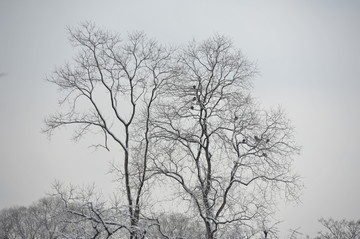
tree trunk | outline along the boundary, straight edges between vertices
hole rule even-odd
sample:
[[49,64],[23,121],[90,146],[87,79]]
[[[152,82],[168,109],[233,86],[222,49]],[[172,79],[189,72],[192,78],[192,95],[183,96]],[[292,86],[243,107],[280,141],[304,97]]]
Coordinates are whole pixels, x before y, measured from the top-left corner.
[[211,223],[207,221],[205,222],[206,228],[206,239],[214,239],[214,231],[212,230]]

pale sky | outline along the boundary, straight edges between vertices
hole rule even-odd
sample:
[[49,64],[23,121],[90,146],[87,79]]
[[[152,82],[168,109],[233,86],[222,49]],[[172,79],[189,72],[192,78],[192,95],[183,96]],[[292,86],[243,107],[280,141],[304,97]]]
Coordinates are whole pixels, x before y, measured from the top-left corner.
[[70,130],[58,131],[50,142],[41,131],[45,116],[56,111],[59,95],[55,87],[43,80],[58,66],[71,59],[73,51],[67,40],[66,26],[74,26],[85,20],[91,20],[98,25],[125,34],[129,31],[142,30],[149,36],[164,44],[181,44],[193,39],[202,40],[216,33],[228,36],[251,60],[256,61],[261,73],[254,81],[254,94],[264,107],[283,105],[296,128],[298,144],[302,146],[302,153],[296,160],[295,169],[302,177],[305,185],[299,205],[280,205],[278,217],[285,222],[280,225],[281,235],[286,235],[289,228],[297,228],[313,237],[321,227],[317,221],[320,217],[340,219],[360,219],[360,109],[360,2],[347,0],[301,0],[296,1],[240,0],[147,0],[105,0],[99,1],[79,0],[75,1],[25,0],[0,0],[0,208],[16,205],[27,205],[45,195],[51,188],[51,183],[56,179],[77,184],[94,182],[106,192],[110,187],[111,176],[105,174],[108,168],[107,162],[115,157],[104,152],[95,152],[87,147],[89,142],[72,143]]

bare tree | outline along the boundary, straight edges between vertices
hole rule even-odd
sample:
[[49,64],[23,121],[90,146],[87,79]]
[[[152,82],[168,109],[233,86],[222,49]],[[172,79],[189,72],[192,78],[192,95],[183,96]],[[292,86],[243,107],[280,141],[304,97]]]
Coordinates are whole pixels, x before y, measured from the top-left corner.
[[144,233],[139,226],[143,196],[146,191],[146,182],[152,176],[148,173],[149,127],[149,121],[153,102],[158,96],[158,91],[166,80],[172,77],[173,73],[170,67],[171,63],[171,51],[146,37],[143,33],[132,33],[123,41],[119,35],[97,28],[91,23],[86,23],[77,28],[69,28],[70,43],[79,50],[73,62],[57,69],[48,80],[58,86],[65,95],[60,104],[68,103],[63,112],[54,114],[46,119],[46,127],[44,131],[50,134],[56,129],[65,126],[74,126],[74,139],[78,140],[88,133],[94,133],[102,136],[102,142],[92,145],[110,150],[112,146],[121,148],[123,153],[119,157],[118,161],[113,164],[113,172],[117,174],[117,179],[125,193],[129,218],[130,238],[140,238]]
[[256,67],[246,59],[242,53],[234,48],[230,40],[221,36],[215,36],[201,43],[191,42],[177,57],[177,66],[180,70],[181,74],[167,82],[164,96],[157,103],[156,114],[152,119],[152,139],[157,145],[152,150],[155,168],[153,170],[178,184],[183,193],[182,197],[193,205],[204,224],[207,239],[216,238],[231,225],[254,227],[253,222],[265,217],[269,214],[277,196],[283,191],[287,199],[296,199],[299,186],[298,176],[291,172],[292,156],[300,151],[293,138],[293,129],[281,109],[267,111],[260,108],[250,96],[251,80],[256,74]]
[[53,239],[64,238],[63,234],[64,235],[68,233],[69,229],[69,224],[65,221],[68,221],[65,219],[67,215],[65,214],[64,205],[62,201],[59,197],[44,197],[39,200],[27,209],[34,211],[32,219],[36,221],[40,225],[40,230],[37,238],[42,239]]
[[16,239],[20,238],[23,239],[27,239],[48,238],[46,237],[42,237],[42,233],[43,233],[45,229],[43,220],[39,220],[38,216],[40,213],[39,208],[35,206],[29,207],[14,207],[7,209],[2,210],[0,214],[0,233],[1,231],[0,238],[3,239]]
[[12,219],[12,210],[10,209],[2,209],[0,212],[0,238],[3,239],[11,239],[15,238],[14,234],[15,234],[14,228],[15,224],[13,220]]
[[170,213],[157,216],[160,228],[154,228],[156,229],[149,238],[184,239],[200,239],[204,238],[204,229],[201,223],[197,219],[192,217],[191,215],[187,215],[183,213]]
[[66,225],[66,229],[57,234],[69,239],[84,238],[90,238],[94,239],[103,238],[119,238],[119,236],[133,231],[130,225],[127,224],[128,217],[127,208],[115,203],[110,203],[103,199],[101,194],[95,190],[94,185],[82,187],[65,186],[57,182],[54,185],[55,192],[54,196],[60,200],[62,204],[63,212],[59,215],[58,219]]
[[14,227],[14,232],[15,238],[27,239],[28,238],[35,238],[37,235],[39,231],[40,226],[37,224],[35,220],[32,220],[32,212],[25,207],[16,207],[9,209],[12,211],[10,220],[12,220]]
[[352,221],[342,220],[339,221],[331,219],[326,219],[322,218],[318,221],[328,230],[326,232],[322,232],[322,231],[318,233],[319,235],[315,238],[318,239],[359,239],[360,237],[360,220],[356,221]]
[[81,217],[71,213],[70,209],[77,213],[82,212],[83,214],[87,213],[85,206],[79,203],[81,199],[77,197],[76,204],[69,199],[67,204],[64,203],[65,197],[47,197],[41,199],[28,207],[14,207],[0,211],[0,239],[64,239],[87,238],[108,238],[110,237],[105,237],[106,233],[104,229],[99,226],[99,223],[93,223],[87,218]]
[[[306,237],[303,237],[303,233],[300,232],[300,228],[295,228],[297,229],[290,229],[289,232],[290,234],[288,236],[289,239],[293,239],[304,238]],[[306,238],[309,238],[308,235]]]
[[[145,237],[147,228],[154,225],[160,227],[161,221],[143,215],[146,195],[150,187],[149,180],[157,176],[172,180],[182,191],[181,199],[194,207],[203,223],[208,239],[216,238],[218,234],[226,231],[229,226],[254,228],[256,223],[267,217],[280,191],[284,191],[287,199],[296,199],[299,186],[297,176],[291,172],[292,158],[299,150],[294,141],[292,127],[281,109],[267,111],[259,108],[250,95],[251,80],[256,73],[255,67],[224,37],[216,36],[199,44],[194,42],[175,55],[172,51],[147,38],[141,33],[130,34],[125,41],[119,35],[96,28],[92,23],[86,23],[75,29],[69,29],[70,41],[79,50],[73,62],[57,69],[48,80],[58,86],[66,94],[60,103],[68,106],[61,112],[47,118],[45,131],[51,135],[54,130],[63,126],[74,126],[74,141],[90,133],[101,135],[101,141],[92,145],[110,150],[114,147],[121,147],[122,153],[111,169],[124,192],[128,217],[125,223],[117,223],[115,213],[123,214],[112,206],[92,202],[88,197],[82,197],[76,210],[66,209],[77,217],[87,221],[92,228],[92,238],[103,236],[109,238],[121,229],[126,230],[132,239]],[[73,200],[71,191],[65,192],[57,188],[57,193],[66,204]]]

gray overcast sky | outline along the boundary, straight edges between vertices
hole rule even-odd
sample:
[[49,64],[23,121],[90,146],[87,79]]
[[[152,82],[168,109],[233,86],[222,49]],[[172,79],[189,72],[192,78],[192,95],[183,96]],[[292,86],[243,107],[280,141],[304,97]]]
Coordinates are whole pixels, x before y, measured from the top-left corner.
[[123,33],[134,30],[144,30],[147,34],[163,43],[185,43],[194,38],[201,40],[215,33],[223,34],[232,38],[235,44],[251,59],[257,62],[261,73],[254,82],[254,94],[264,106],[283,105],[296,128],[298,141],[302,148],[302,154],[297,158],[296,169],[304,178],[305,187],[300,205],[280,205],[279,219],[286,221],[281,226],[283,236],[288,228],[301,227],[302,232],[313,235],[321,228],[317,220],[321,217],[360,219],[360,123],[360,6],[359,1],[341,0],[262,1],[258,0],[245,1],[239,0],[161,0],[145,1],[106,0],[100,1],[0,0],[0,203],[0,208],[16,205],[27,205],[43,196],[49,190],[54,179],[80,184],[93,181],[106,191],[112,177],[105,174],[108,167],[106,162],[115,156],[89,150],[85,141],[75,144],[70,140],[71,132],[65,130],[57,133],[50,142],[41,132],[44,117],[57,109],[58,92],[52,85],[44,81],[46,75],[50,74],[56,65],[60,65],[71,58],[73,52],[67,40],[65,26],[74,26],[84,20],[92,20],[98,25]]

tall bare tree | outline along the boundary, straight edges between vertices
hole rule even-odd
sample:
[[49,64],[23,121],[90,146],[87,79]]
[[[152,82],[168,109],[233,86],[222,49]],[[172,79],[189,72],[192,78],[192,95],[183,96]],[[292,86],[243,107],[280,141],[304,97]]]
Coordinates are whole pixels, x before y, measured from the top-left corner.
[[270,212],[276,196],[283,191],[288,199],[296,199],[299,186],[298,177],[291,170],[293,155],[300,151],[293,138],[293,129],[281,108],[267,111],[260,108],[251,97],[251,80],[256,74],[256,67],[244,57],[242,53],[235,48],[228,38],[216,35],[200,43],[192,42],[177,55],[177,66],[180,70],[181,74],[167,82],[164,96],[157,103],[156,114],[152,119],[152,138],[157,145],[152,149],[155,167],[153,170],[178,184],[183,193],[183,197],[195,207],[205,226],[207,239],[219,238],[220,232],[233,225],[255,226],[252,222],[266,217]]
[[[74,127],[74,139],[78,140],[88,133],[98,134],[101,141],[94,143],[94,147],[101,147],[108,150],[118,146],[122,153],[112,169],[125,194],[127,222],[114,223],[114,210],[101,204],[92,203],[86,198],[79,208],[81,212],[67,207],[68,212],[91,223],[93,238],[102,236],[109,238],[121,229],[127,231],[132,239],[146,237],[146,227],[141,219],[150,220],[142,214],[145,196],[149,188],[149,180],[155,175],[175,182],[183,192],[182,197],[194,206],[206,230],[206,238],[211,239],[233,227],[246,226],[255,227],[254,221],[263,221],[270,212],[279,191],[284,191],[287,198],[292,199],[296,198],[299,186],[297,176],[291,172],[292,158],[299,150],[293,139],[293,129],[281,109],[267,111],[260,108],[251,97],[251,80],[256,74],[256,68],[225,37],[215,36],[201,43],[193,42],[176,53],[147,38],[143,33],[131,33],[124,41],[118,34],[96,28],[92,23],[86,23],[77,28],[69,29],[70,42],[79,50],[73,62],[57,69],[48,80],[58,86],[64,93],[64,97],[60,102],[64,110],[47,118],[45,131],[51,135],[54,130],[64,126]],[[72,200],[71,191],[67,194],[57,187],[57,195],[63,198],[66,204]],[[152,220],[159,226],[158,220]],[[248,230],[252,236],[254,230]]]
[[64,98],[60,100],[60,105],[65,105],[62,112],[49,116],[46,120],[46,127],[44,131],[50,134],[55,130],[63,126],[74,126],[74,139],[78,140],[88,133],[94,133],[102,136],[102,142],[93,144],[97,147],[102,147],[110,151],[111,145],[120,147],[122,152],[113,168],[118,180],[125,192],[129,217],[130,238],[139,238],[144,232],[138,227],[141,216],[141,208],[143,197],[147,187],[146,183],[152,175],[148,174],[149,122],[153,101],[158,97],[158,90],[162,87],[163,83],[173,76],[173,72],[170,67],[171,63],[171,51],[154,41],[149,39],[142,33],[136,32],[128,35],[124,41],[119,35],[97,28],[93,23],[86,23],[77,28],[69,28],[70,43],[78,50],[73,62],[57,69],[48,80],[58,86],[60,90],[64,92]]

